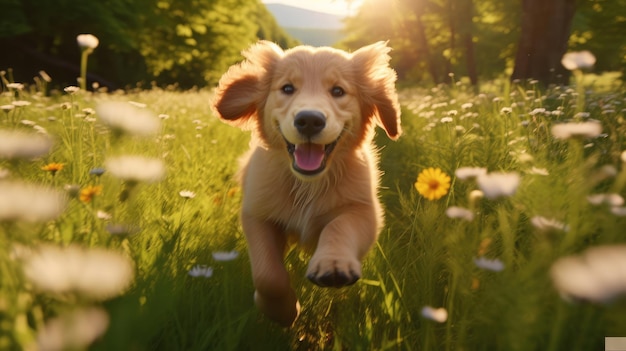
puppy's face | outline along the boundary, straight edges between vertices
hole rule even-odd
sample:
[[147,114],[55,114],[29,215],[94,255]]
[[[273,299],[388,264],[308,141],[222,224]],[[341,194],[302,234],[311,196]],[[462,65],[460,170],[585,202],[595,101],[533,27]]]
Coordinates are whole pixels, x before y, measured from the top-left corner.
[[349,57],[335,50],[320,49],[316,51],[302,48],[287,53],[274,67],[270,87],[263,114],[264,126],[268,139],[272,139],[278,144],[282,143],[290,157],[292,170],[300,177],[313,177],[324,172],[331,161],[338,144],[353,138],[357,134],[361,132],[361,111],[355,84],[354,73]]
[[390,138],[395,139],[400,135],[399,111],[395,89],[395,72],[388,67],[388,49],[382,42],[361,49],[351,54],[331,48],[316,48],[301,46],[284,52],[276,46],[267,42],[260,42],[244,53],[247,59],[242,64],[232,67],[222,78],[216,92],[215,109],[221,118],[244,128],[252,128],[268,148],[284,150],[285,157],[295,175],[303,179],[315,179],[331,167],[333,159],[360,145],[367,137],[371,125],[376,122],[384,128]]

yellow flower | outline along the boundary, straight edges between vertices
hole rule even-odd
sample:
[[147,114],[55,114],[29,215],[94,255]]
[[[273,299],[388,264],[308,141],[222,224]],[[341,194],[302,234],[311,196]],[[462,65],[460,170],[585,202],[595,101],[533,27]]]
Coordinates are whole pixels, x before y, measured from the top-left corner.
[[419,194],[420,194],[429,200],[436,200],[446,195],[450,187],[450,177],[438,168],[427,168],[419,174],[415,186]]
[[90,185],[81,190],[79,198],[80,198],[80,201],[87,203],[91,202],[94,196],[99,195],[102,193],[102,185],[95,185],[97,186]]
[[63,169],[64,165],[63,163],[50,163],[40,168],[42,169],[42,170],[50,172],[53,176],[59,171]]

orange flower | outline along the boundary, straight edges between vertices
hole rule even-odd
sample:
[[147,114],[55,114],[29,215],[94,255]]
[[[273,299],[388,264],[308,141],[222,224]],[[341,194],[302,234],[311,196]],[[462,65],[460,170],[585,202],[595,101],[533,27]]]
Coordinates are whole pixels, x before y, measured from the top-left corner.
[[102,193],[102,185],[90,185],[81,190],[80,195],[79,194],[80,201],[87,203],[91,202],[94,196],[99,195]]
[[42,170],[50,172],[53,176],[59,171],[63,169],[64,168],[64,164],[62,163],[50,163],[40,168],[42,169]]

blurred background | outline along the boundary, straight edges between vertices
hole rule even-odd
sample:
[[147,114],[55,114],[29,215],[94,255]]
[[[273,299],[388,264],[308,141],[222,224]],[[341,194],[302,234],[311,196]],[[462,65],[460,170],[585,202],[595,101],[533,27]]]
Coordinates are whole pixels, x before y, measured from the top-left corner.
[[440,84],[464,78],[475,85],[482,81],[500,78],[513,79],[535,79],[544,84],[569,82],[569,74],[560,63],[563,53],[573,50],[590,50],[597,58],[595,72],[615,72],[615,77],[623,76],[626,65],[626,0],[371,0],[349,1],[343,0],[307,1],[215,0],[0,0],[0,70],[7,70],[15,81],[30,82],[43,70],[52,77],[55,84],[76,84],[80,63],[80,53],[75,37],[83,32],[99,37],[100,45],[90,57],[88,80],[110,88],[144,87],[175,84],[182,89],[213,86],[230,65],[242,59],[240,52],[258,39],[271,40],[286,48],[300,44],[333,46],[349,50],[380,40],[386,40],[393,49],[393,64],[403,84]]

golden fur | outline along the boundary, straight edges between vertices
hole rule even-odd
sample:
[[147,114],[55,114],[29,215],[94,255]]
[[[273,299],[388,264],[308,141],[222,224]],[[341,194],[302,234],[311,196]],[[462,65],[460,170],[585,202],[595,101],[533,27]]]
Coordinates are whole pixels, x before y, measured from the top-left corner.
[[288,237],[295,237],[303,247],[312,252],[306,276],[320,286],[341,287],[355,283],[361,276],[361,260],[374,243],[383,222],[383,213],[377,196],[378,174],[376,153],[371,142],[375,125],[379,124],[393,141],[401,134],[399,109],[395,87],[396,74],[389,66],[389,49],[382,41],[350,53],[326,47],[320,48],[301,46],[285,51],[272,43],[261,41],[244,52],[246,60],[230,68],[220,80],[213,105],[216,114],[226,122],[252,131],[251,149],[243,159],[240,176],[243,192],[241,220],[248,243],[257,306],[268,316],[282,325],[289,326],[298,316],[300,307],[283,263]]

